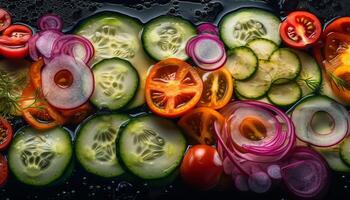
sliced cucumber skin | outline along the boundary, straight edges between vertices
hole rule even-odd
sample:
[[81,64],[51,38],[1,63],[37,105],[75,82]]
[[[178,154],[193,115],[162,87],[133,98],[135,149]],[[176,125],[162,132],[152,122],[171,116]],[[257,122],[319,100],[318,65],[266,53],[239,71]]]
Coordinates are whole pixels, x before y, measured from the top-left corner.
[[[140,179],[145,180],[153,185],[157,186],[161,185],[168,184],[174,180],[177,176],[178,172],[178,168],[182,160],[187,147],[187,143],[185,138],[181,131],[181,129],[174,123],[172,121],[149,114],[144,114],[132,119],[131,119],[127,126],[123,127],[119,132],[116,144],[117,146],[117,157],[119,158],[120,164],[125,168],[123,169],[137,179],[135,180]],[[123,148],[123,143],[124,137],[128,134],[128,130],[131,126],[133,130],[137,130],[144,126],[140,125],[139,127],[139,123],[143,123],[148,120],[159,120],[159,122],[163,121],[164,122],[159,124],[163,125],[166,123],[171,123],[173,127],[168,129],[169,131],[174,129],[175,126],[177,132],[182,134],[177,135],[178,139],[181,140],[182,148],[177,149],[181,156],[179,156],[175,164],[167,169],[166,168],[167,172],[163,172],[162,175],[152,176],[143,174],[142,172],[133,170],[128,163],[129,158],[131,153],[129,149]],[[136,129],[132,126],[136,125]],[[154,164],[157,165],[156,161]]]
[[[28,177],[20,176],[16,173],[18,167],[22,167],[15,164],[17,161],[13,160],[13,155],[18,153],[16,145],[21,138],[24,137],[23,135],[27,129],[31,131],[36,132],[36,130],[28,126],[24,126],[16,132],[10,147],[8,151],[8,161],[9,169],[12,173],[11,174],[20,182],[30,187],[37,188],[41,188],[52,187],[61,184],[70,177],[73,171],[74,166],[73,151],[73,145],[71,136],[69,131],[64,128],[58,127],[45,132],[41,132],[35,133],[43,136],[47,133],[49,135],[51,131],[57,130],[62,131],[64,138],[61,138],[61,140],[57,140],[58,142],[62,142],[62,139],[69,143],[69,148],[65,149],[64,153],[70,158],[66,162],[64,167],[59,171],[55,171],[56,174],[54,179],[50,180],[51,181],[42,182],[42,180],[36,180],[32,177]],[[55,164],[51,162],[52,165]]]
[[[119,164],[119,161],[116,156],[117,162],[114,169],[106,169],[109,168],[105,166],[101,166],[107,168],[102,169],[98,167],[102,162],[94,160],[89,163],[85,158],[88,153],[86,150],[86,142],[83,137],[84,133],[89,134],[90,129],[85,127],[89,127],[95,124],[101,123],[100,126],[104,123],[106,123],[106,126],[111,126],[114,121],[113,127],[114,126],[118,129],[116,135],[117,139],[120,129],[128,123],[130,119],[128,115],[124,114],[103,113],[103,114],[100,113],[87,118],[84,122],[79,125],[76,131],[75,147],[75,151],[76,157],[82,167],[88,172],[94,175],[105,178],[112,178],[120,176],[124,174],[124,170],[122,168]],[[98,162],[96,166],[94,166],[94,162]],[[119,128],[118,126],[114,124],[119,124]]]
[[[267,97],[270,102],[276,106],[286,108],[291,106],[300,100],[302,96],[302,91],[300,87],[295,81],[291,81],[291,82],[276,85],[272,84],[272,85],[267,93]],[[287,87],[284,89],[293,89],[293,94],[289,93],[292,91],[287,91],[286,93],[282,94],[283,96],[283,98],[287,98],[291,101],[285,103],[279,102],[279,101],[278,97],[273,97],[271,93],[273,92],[273,90],[277,88],[277,90],[281,87]]]
[[[323,81],[321,68],[313,57],[306,53],[298,50],[292,49],[291,49],[299,58],[301,62],[302,67],[299,75],[296,80],[300,86],[302,90],[303,96],[306,96],[312,93],[314,93],[318,91]],[[309,78],[309,77],[315,82],[314,88],[309,88],[311,87],[306,85],[305,79]]]
[[94,42],[92,38],[96,35],[96,30],[99,26],[103,26],[107,25],[110,27],[116,27],[116,25],[120,26],[125,28],[120,28],[116,33],[117,36],[121,38],[128,36],[130,40],[125,43],[134,49],[134,56],[130,56],[126,57],[122,55],[116,55],[115,50],[109,51],[108,50],[102,51],[95,47],[95,54],[94,58],[90,64],[94,64],[101,60],[101,59],[117,57],[130,61],[137,71],[140,77],[140,81],[138,91],[135,97],[126,107],[127,110],[136,108],[141,106],[145,104],[144,91],[146,79],[145,75],[150,67],[155,63],[147,54],[143,49],[140,35],[143,27],[141,22],[137,19],[117,12],[108,11],[104,11],[89,17],[77,25],[73,31],[74,33],[85,37],[91,41],[94,46],[99,44],[98,42]]
[[[186,60],[190,57],[186,54],[185,50],[186,44],[189,39],[197,34],[196,28],[195,27],[192,23],[181,17],[165,15],[163,15],[155,18],[146,23],[142,32],[141,38],[143,46],[148,55],[152,58],[157,61],[164,60],[164,59],[172,57],[173,58],[177,58],[182,60]],[[183,30],[181,34],[182,37],[186,34],[188,34],[189,35],[185,38],[181,38],[185,41],[181,41],[180,48],[179,46],[179,51],[182,51],[182,55],[173,55],[165,57],[160,55],[157,55],[157,52],[153,52],[151,48],[155,48],[154,45],[148,44],[152,42],[148,41],[155,37],[151,37],[151,32],[152,32],[154,28],[156,28],[162,24],[163,23],[175,23],[176,25],[180,25],[180,26]]]
[[343,161],[348,165],[349,165],[349,169],[350,167],[350,138],[349,136],[343,140],[343,141],[340,145],[340,156]]
[[[256,55],[250,48],[246,47],[237,47],[233,49],[228,51],[228,57],[225,67],[230,71],[232,75],[235,80],[246,80],[250,78],[254,75],[257,70],[259,65],[258,62],[258,58]],[[247,61],[248,59],[252,61],[255,60],[255,67],[250,72],[245,75],[239,75],[235,76],[233,71],[235,70],[233,69],[231,69],[230,65],[231,59],[233,59],[233,63],[236,58],[236,56],[239,57],[247,57]],[[233,58],[230,59],[230,57],[234,57]],[[244,66],[239,66],[242,67],[246,67]]]
[[[281,39],[279,35],[279,27],[281,20],[277,16],[272,13],[262,9],[256,8],[243,8],[236,11],[231,12],[227,14],[223,17],[219,23],[219,28],[220,36],[222,40],[229,49],[233,48],[246,45],[247,41],[245,43],[240,41],[231,41],[233,37],[232,33],[234,24],[230,23],[230,20],[235,19],[233,20],[238,21],[252,19],[258,20],[261,23],[260,19],[268,22],[266,24],[262,23],[266,26],[267,25],[271,27],[267,28],[265,27],[267,34],[261,37],[257,37],[252,39],[263,38],[268,39],[274,42],[278,45],[282,44],[281,43]],[[226,34],[227,30],[229,30],[229,34]]]
[[[274,42],[270,40],[262,38],[257,38],[259,39],[255,39],[247,43],[247,47],[251,48],[256,55],[257,55],[258,59],[267,60],[268,60],[272,53],[278,49],[278,45]],[[261,47],[265,47],[266,48],[261,48]],[[263,52],[260,51],[262,50]]]
[[344,173],[350,172],[350,165],[344,162],[340,153],[339,145],[336,145],[336,146],[329,148],[313,148],[317,151],[322,155],[327,162],[330,168],[335,171],[338,172]]
[[[137,94],[139,85],[139,76],[137,71],[136,70],[129,61],[118,58],[108,58],[110,59],[105,59],[95,64],[92,69],[94,75],[95,83],[95,89],[94,93],[90,99],[90,100],[93,104],[99,108],[101,108],[105,107],[111,110],[117,110],[125,108],[129,105]],[[123,87],[127,87],[129,88],[125,91],[129,94],[126,94],[127,98],[122,98],[122,101],[118,103],[113,102],[110,104],[104,105],[100,105],[102,104],[98,102],[100,96],[96,95],[97,92],[101,93],[101,91],[97,91],[100,87],[96,86],[97,82],[100,78],[101,77],[96,77],[97,71],[105,66],[111,65],[109,64],[121,65],[126,68],[132,77],[134,84],[134,88],[129,86],[133,84],[129,84],[128,85]]]

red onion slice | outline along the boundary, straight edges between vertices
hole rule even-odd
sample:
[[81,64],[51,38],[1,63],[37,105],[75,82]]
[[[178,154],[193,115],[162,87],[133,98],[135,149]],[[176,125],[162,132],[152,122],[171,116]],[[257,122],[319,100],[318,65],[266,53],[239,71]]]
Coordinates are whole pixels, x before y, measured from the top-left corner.
[[268,166],[266,172],[267,170],[267,174],[273,179],[281,179],[282,177],[281,173],[281,169],[279,165],[275,164]]
[[40,35],[36,42],[36,45],[37,49],[44,57],[49,58],[51,57],[51,55],[53,47],[54,42],[62,35],[64,34],[60,32],[53,30],[48,30],[46,31],[40,32],[39,35]]
[[39,58],[40,56],[36,46],[36,43],[39,37],[39,34],[36,34],[30,38],[28,42],[29,50],[29,54],[32,60],[36,61],[40,59]]
[[67,55],[61,55],[56,57],[50,62],[45,66],[42,72],[42,89],[46,99],[50,105],[62,109],[72,109],[80,106],[87,102],[93,92],[94,88],[94,78],[90,68],[83,62],[72,57]]
[[61,31],[63,27],[63,22],[60,16],[53,14],[47,14],[43,16],[38,20],[38,26],[42,31],[49,30],[54,30]]
[[268,191],[271,187],[272,183],[270,178],[265,172],[261,171],[257,172],[256,172],[250,175],[248,179],[248,185],[251,191],[258,193],[264,193]]
[[74,57],[76,59],[82,60],[84,63],[88,64],[92,58],[94,54],[94,48],[91,42],[87,39],[81,36],[75,35],[63,35],[56,40],[53,45],[52,58],[56,57],[56,56],[64,54],[67,55]]
[[215,24],[209,23],[204,23],[200,24],[197,28],[198,33],[201,34],[206,33],[214,35],[219,35],[219,31],[217,27],[218,26],[213,25]]

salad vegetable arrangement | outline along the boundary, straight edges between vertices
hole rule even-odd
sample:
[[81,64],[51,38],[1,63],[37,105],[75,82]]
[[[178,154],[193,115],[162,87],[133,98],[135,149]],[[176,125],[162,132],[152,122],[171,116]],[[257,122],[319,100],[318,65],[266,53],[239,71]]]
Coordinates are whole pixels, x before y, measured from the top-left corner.
[[[136,178],[158,185],[168,184],[178,177],[186,184],[200,190],[211,190],[219,184],[222,176],[230,177],[232,188],[259,193],[265,193],[280,185],[294,196],[300,198],[317,198],[326,193],[331,177],[330,170],[341,172],[350,172],[350,140],[349,136],[350,117],[346,106],[350,105],[350,17],[343,17],[335,20],[323,28],[316,16],[306,11],[294,11],[282,20],[271,12],[258,8],[241,8],[224,15],[219,24],[203,23],[196,26],[184,18],[176,16],[160,16],[144,24],[129,16],[115,12],[106,11],[98,13],[82,21],[69,33],[62,32],[63,23],[59,15],[49,14],[40,17],[36,30],[24,24],[12,24],[11,14],[0,8],[0,129],[0,187],[5,185],[9,177],[29,186],[40,187],[54,186],[68,178],[74,168],[74,159],[88,172],[102,178]],[[23,118],[27,124],[15,131],[10,123],[16,118]],[[132,114],[141,105],[148,111],[138,115]],[[77,125],[73,134],[65,125]]]

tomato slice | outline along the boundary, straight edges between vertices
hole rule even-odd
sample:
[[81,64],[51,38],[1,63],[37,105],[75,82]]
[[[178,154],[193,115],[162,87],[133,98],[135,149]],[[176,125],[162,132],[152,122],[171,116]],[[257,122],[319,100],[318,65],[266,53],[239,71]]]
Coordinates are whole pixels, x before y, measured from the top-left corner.
[[24,25],[11,25],[3,32],[3,36],[0,37],[0,54],[7,58],[16,59],[23,58],[27,56],[29,49],[28,45],[27,43],[30,38],[32,35],[32,30],[28,27]]
[[350,36],[346,34],[334,32],[330,32],[327,36],[325,41],[324,52],[325,57],[326,61],[334,62],[338,56],[339,55],[344,53],[348,50],[350,43]]
[[216,140],[214,127],[214,123],[217,122],[220,124],[223,124],[225,119],[220,113],[213,109],[205,107],[201,107],[193,110],[185,115],[179,120],[178,124],[185,132],[190,139],[192,143],[196,144],[198,143],[203,144],[212,145],[216,144]]
[[170,58],[159,62],[152,67],[146,81],[145,94],[147,104],[152,112],[165,117],[169,117],[173,118],[181,116],[191,109],[194,108],[200,99],[203,89],[203,84],[201,78],[193,67],[181,60],[174,58]]
[[4,30],[9,26],[10,26],[11,22],[12,22],[10,14],[6,10],[2,9],[0,9],[0,32]]
[[189,185],[197,189],[202,190],[208,190],[216,186],[219,182],[223,171],[223,167],[221,159],[216,149],[213,147],[206,145],[195,145],[190,148],[185,155],[180,168],[180,173],[183,180]]
[[350,34],[350,17],[341,17],[336,19],[327,25],[323,33],[324,36],[328,35],[328,33],[333,32],[337,32],[346,34]]
[[34,88],[34,89],[41,90],[41,73],[43,66],[44,68],[44,63],[43,59],[39,59],[38,61],[34,62],[31,66],[29,71],[29,75],[31,83]]
[[5,157],[1,153],[0,156],[0,187],[4,186],[6,183],[8,179],[9,175],[8,163]]
[[202,95],[198,105],[201,106],[209,107],[215,109],[219,109],[223,107],[231,100],[233,93],[233,81],[231,73],[225,68],[220,68],[220,69],[213,71],[208,71],[198,70],[198,71],[202,78],[204,88],[203,89]]
[[20,59],[25,58],[28,54],[29,49],[28,44],[22,45],[16,45],[14,46],[10,45],[0,44],[0,54],[6,58],[15,59]]
[[67,119],[67,123],[72,124],[78,124],[80,123],[90,115],[93,111],[94,110],[92,105],[88,102],[77,108],[68,110],[57,110],[60,111],[61,115]]
[[[345,65],[337,68],[332,72],[333,74],[333,76],[335,76],[338,78],[343,82],[341,83],[336,83],[331,79],[329,78],[330,83],[332,90],[337,97],[344,101],[349,102],[350,102],[350,65]],[[341,84],[343,85],[338,85]]]
[[22,44],[27,42],[31,37],[33,33],[31,29],[28,26],[17,24],[9,26],[7,29],[6,28],[3,32],[3,36],[5,36],[12,39],[14,42],[18,42],[18,41],[22,42]]
[[30,83],[22,92],[22,96],[20,100],[20,106],[22,113],[23,117],[29,125],[36,129],[41,130],[47,130],[63,124],[66,122],[66,119],[56,110],[47,103],[42,97],[39,91],[35,89]]
[[280,34],[282,39],[285,44],[291,47],[304,49],[316,43],[321,35],[322,29],[321,23],[316,16],[311,13],[304,11],[297,11],[290,13],[287,17],[282,23],[280,27]]
[[2,117],[0,117],[0,151],[2,151],[6,149],[9,145],[12,140],[13,134],[13,130],[11,125],[8,120]]

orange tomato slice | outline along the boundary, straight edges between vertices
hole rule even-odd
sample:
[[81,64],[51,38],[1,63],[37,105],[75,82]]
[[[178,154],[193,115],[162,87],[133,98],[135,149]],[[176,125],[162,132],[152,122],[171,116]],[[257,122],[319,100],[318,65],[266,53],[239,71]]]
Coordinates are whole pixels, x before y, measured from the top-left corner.
[[203,86],[202,80],[195,69],[184,61],[174,58],[170,58],[165,60],[161,61],[154,65],[149,74],[146,81],[145,92],[145,96],[147,104],[151,111],[161,116],[173,118],[181,116],[196,106],[201,97]]
[[220,69],[213,71],[208,71],[198,70],[202,78],[204,87],[202,95],[198,105],[200,106],[209,107],[215,109],[219,109],[225,106],[231,100],[233,93],[233,81],[231,73],[225,68],[220,68]]
[[330,80],[329,79],[332,90],[336,96],[340,98],[342,100],[348,102],[350,102],[350,65],[344,65],[337,68],[333,71],[333,75],[337,77],[341,80],[343,81],[342,86],[340,86],[332,80]]
[[210,145],[214,145],[216,141],[214,125],[216,121],[220,124],[223,124],[225,119],[219,112],[213,109],[206,107],[201,107],[193,110],[181,118],[178,123],[181,128],[182,128],[189,138],[192,143],[197,143]]

